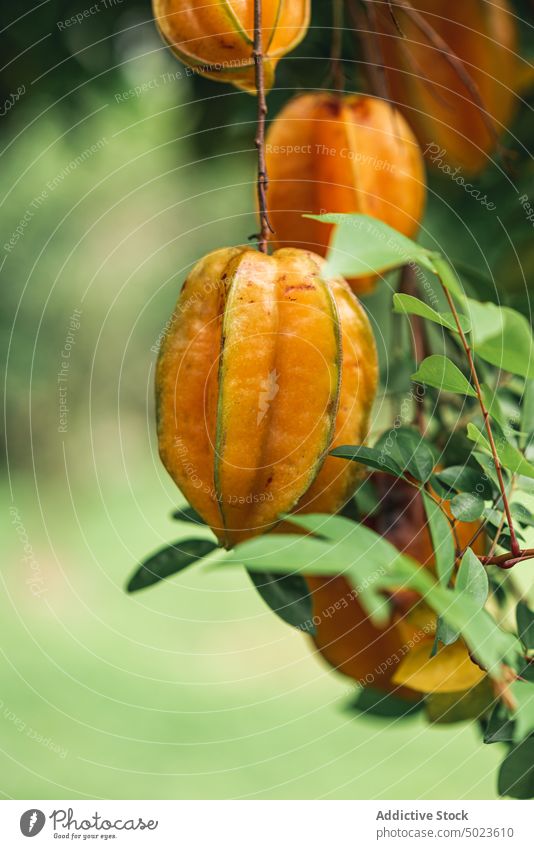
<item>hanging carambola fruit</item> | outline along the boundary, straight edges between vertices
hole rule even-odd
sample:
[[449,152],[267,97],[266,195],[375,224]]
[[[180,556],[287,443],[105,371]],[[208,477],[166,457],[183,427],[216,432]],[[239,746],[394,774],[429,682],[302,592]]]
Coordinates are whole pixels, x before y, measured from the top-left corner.
[[[212,2],[205,0],[153,0],[153,12],[159,30],[166,43],[184,64],[203,76],[222,82],[227,82],[252,93],[256,91],[253,50],[254,42],[254,0],[219,0]],[[310,0],[262,0],[262,26],[265,84],[266,91],[272,87],[276,65],[279,59],[295,48],[306,34],[310,16]]]
[[[452,2],[448,0],[412,0],[411,5],[459,60],[464,72],[463,79],[454,63],[417,23],[417,19],[399,4],[375,3],[376,37],[390,97],[404,112],[430,162],[439,167],[443,164],[464,169],[468,173],[477,173],[487,166],[496,147],[498,138],[508,126],[513,115],[518,71],[516,55],[518,38],[514,15],[507,0],[470,0],[466,2]],[[361,38],[373,38],[372,33],[366,32]],[[466,76],[470,77],[475,89],[467,83]]]
[[290,510],[337,511],[351,494],[358,472],[340,459],[325,456],[334,444],[361,443],[365,437],[377,382],[377,361],[373,335],[364,311],[342,278],[324,279],[322,259],[304,251],[286,248],[269,256],[243,246],[215,251],[197,263],[186,280],[160,352],[156,377],[158,436],[161,460],[186,498],[210,526],[221,544],[229,548],[241,540],[268,531]]
[[[430,657],[436,629],[436,615],[413,592],[401,589],[393,595],[391,618],[381,627],[369,619],[352,588],[344,577],[321,576],[306,578],[313,600],[313,619],[317,631],[313,638],[316,648],[329,664],[361,685],[413,701],[419,699],[422,693],[458,693],[458,700],[465,699],[465,692],[481,682],[486,676],[470,659],[465,643],[461,641],[441,649],[435,658]],[[381,501],[375,515],[364,522],[379,533],[404,554],[411,557],[426,569],[435,570],[435,556],[422,500],[409,483],[376,472],[370,480]],[[478,523],[458,522],[455,542],[461,549],[470,543],[479,527]],[[484,535],[479,535],[473,545],[475,554],[484,554]]]
[[[426,193],[424,165],[418,143],[403,116],[384,100],[364,95],[340,95],[322,92],[301,95],[290,101],[271,124],[266,143],[266,159],[269,184],[268,204],[270,220],[275,231],[272,240],[277,247],[291,245],[325,255],[333,226],[303,217],[303,213],[335,212],[340,213],[358,212],[376,217],[411,238],[417,233],[423,213]],[[349,281],[354,291],[360,294],[370,290],[376,281],[374,277],[359,277]]]

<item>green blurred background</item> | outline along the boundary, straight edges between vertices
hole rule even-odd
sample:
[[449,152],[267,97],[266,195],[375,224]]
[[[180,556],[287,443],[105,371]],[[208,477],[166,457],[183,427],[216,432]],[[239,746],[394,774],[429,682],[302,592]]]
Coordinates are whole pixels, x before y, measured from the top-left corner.
[[[286,627],[267,610],[242,571],[193,570],[137,596],[126,596],[123,585],[140,557],[186,532],[168,517],[179,496],[157,459],[153,423],[154,348],[188,267],[209,249],[245,241],[255,230],[252,195],[255,165],[252,141],[255,104],[247,94],[187,76],[157,39],[147,2],[115,2],[66,30],[57,25],[87,5],[49,1],[13,20],[4,33],[6,65],[1,85],[3,102],[20,93],[0,121],[3,172],[1,205],[2,359],[6,363],[5,472],[3,479],[3,559],[0,604],[0,792],[4,798],[494,798],[499,747],[482,747],[472,726],[429,728],[418,718],[393,723],[355,717],[346,710],[352,688],[314,656],[305,638]],[[480,182],[499,194],[513,248],[498,241],[477,205],[450,183],[433,182],[426,233],[476,267],[487,253],[494,269],[506,268],[507,288],[498,295],[528,310],[530,297],[522,270],[532,264],[531,233],[498,174],[488,173]],[[281,68],[278,91],[271,97],[272,115],[303,78],[308,86],[322,83],[328,75],[328,24],[321,7],[306,43]],[[388,311],[390,293],[386,286],[367,305],[376,318]],[[524,192],[534,182],[527,165],[520,175]],[[349,80],[356,86],[357,62],[348,65]],[[517,133],[528,140],[521,113]],[[137,85],[145,88],[139,95],[124,94]]]

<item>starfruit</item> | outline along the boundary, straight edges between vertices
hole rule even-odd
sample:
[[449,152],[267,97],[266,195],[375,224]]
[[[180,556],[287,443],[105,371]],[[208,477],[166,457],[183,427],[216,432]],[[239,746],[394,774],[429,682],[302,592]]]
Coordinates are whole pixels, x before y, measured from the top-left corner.
[[365,312],[342,278],[326,279],[323,259],[300,249],[282,249],[269,256],[243,246],[215,251],[197,263],[186,280],[160,350],[156,379],[159,452],[163,463],[191,505],[200,513],[224,546],[231,547],[239,541],[267,531],[292,509],[336,512],[353,491],[358,468],[326,454],[333,446],[348,442],[359,443],[365,438],[377,382],[377,361],[373,335]]

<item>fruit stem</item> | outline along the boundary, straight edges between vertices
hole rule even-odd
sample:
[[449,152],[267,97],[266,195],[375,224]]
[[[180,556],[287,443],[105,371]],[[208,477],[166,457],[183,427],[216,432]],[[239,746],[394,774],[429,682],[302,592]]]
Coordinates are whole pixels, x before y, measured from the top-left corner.
[[257,118],[257,126],[255,144],[258,154],[257,191],[260,225],[260,232],[258,236],[258,248],[260,252],[267,253],[269,232],[273,232],[269,222],[267,210],[266,195],[268,183],[265,155],[265,125],[267,113],[265,86],[262,23],[262,0],[254,0],[254,35],[253,56],[255,67],[255,77],[258,107]]
[[333,0],[332,7],[332,31],[331,54],[332,81],[335,89],[340,92],[343,92],[345,88],[345,78],[342,60],[343,34],[344,22],[344,11],[343,0]]

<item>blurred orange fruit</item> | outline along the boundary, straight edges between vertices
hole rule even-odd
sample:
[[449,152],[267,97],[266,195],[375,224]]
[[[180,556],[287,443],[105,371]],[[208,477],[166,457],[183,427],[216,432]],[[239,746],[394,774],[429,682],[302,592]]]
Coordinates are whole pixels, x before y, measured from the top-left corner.
[[[358,594],[343,577],[314,577],[306,577],[313,600],[313,614],[316,625],[315,646],[331,666],[362,685],[417,701],[421,692],[448,692],[452,689],[463,690],[480,681],[484,674],[470,659],[463,640],[443,649],[431,661],[430,654],[435,634],[436,616],[413,591],[400,591],[392,596],[392,613],[389,621],[382,627],[375,625],[366,614],[358,598]],[[423,504],[419,495],[409,484],[382,474],[376,474],[371,477],[381,501],[376,516],[365,522],[400,550],[431,570],[434,566],[434,553]],[[457,523],[456,528],[458,543],[462,548],[468,544],[479,527],[478,523]],[[472,546],[476,554],[483,554],[484,540],[481,534]],[[455,677],[450,674],[453,666],[456,670]]]
[[485,168],[496,146],[498,137],[510,124],[514,111],[516,86],[518,81],[517,50],[517,29],[513,12],[507,0],[471,0],[461,3],[448,0],[412,0],[411,5],[456,55],[465,73],[470,76],[483,104],[482,111],[476,96],[440,50],[401,6],[394,3],[394,14],[401,32],[397,27],[386,4],[374,3],[379,46],[390,97],[404,112],[430,162],[439,167],[445,164],[463,169],[468,173],[476,173]]
[[[266,161],[269,178],[268,204],[270,220],[275,232],[271,240],[277,246],[291,245],[325,255],[330,241],[333,225],[304,218],[303,213],[363,213],[378,218],[410,238],[416,234],[422,217],[426,192],[423,160],[417,141],[402,115],[383,100],[365,95],[339,95],[328,93],[313,93],[295,97],[282,110],[270,126],[266,142]],[[377,277],[360,277],[349,280],[354,292],[361,294],[373,288]]]

